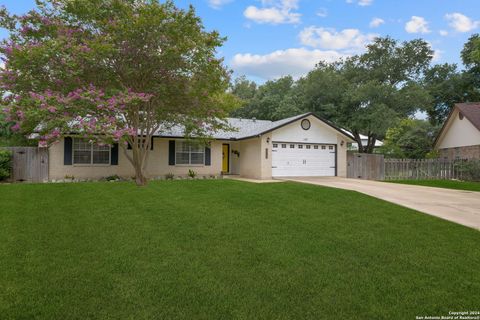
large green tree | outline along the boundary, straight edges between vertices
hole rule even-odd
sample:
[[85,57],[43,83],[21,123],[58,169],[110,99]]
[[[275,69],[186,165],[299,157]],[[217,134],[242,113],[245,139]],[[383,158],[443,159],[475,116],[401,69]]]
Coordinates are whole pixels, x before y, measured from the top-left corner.
[[[5,9],[0,13],[2,26],[10,31],[10,37],[3,42],[0,53],[6,63],[0,72],[0,84],[3,91],[3,104],[10,121],[16,122],[12,129],[28,133],[37,129],[41,145],[47,145],[73,130],[86,137],[108,143],[118,142],[135,169],[137,185],[146,185],[144,169],[153,133],[175,124],[185,127],[187,135],[204,137],[213,131],[227,128],[224,118],[228,113],[231,100],[224,96],[229,84],[229,71],[224,67],[221,59],[216,58],[216,50],[225,40],[216,32],[207,32],[192,7],[187,10],[179,10],[170,0],[163,3],[155,0],[38,0],[36,9],[22,16],[10,15]],[[132,146],[132,153],[126,151],[127,143]]]
[[394,126],[388,129],[384,141],[384,145],[379,149],[388,157],[399,158],[424,159],[428,153],[432,151],[433,142],[438,131],[438,127],[432,125],[429,121],[416,119],[408,119],[408,118],[400,121]]
[[[253,85],[248,80],[242,79],[234,84],[233,91],[237,96],[244,101],[243,107],[236,110],[232,115],[237,117],[263,119],[266,120],[278,120],[302,112],[297,106],[298,104],[295,96],[293,95],[294,91],[295,82],[291,76],[287,76],[274,80],[269,81],[258,87],[256,91],[251,90],[249,91],[245,90],[246,86],[252,89]],[[245,92],[254,93],[253,96],[246,97]]]
[[[369,153],[373,152],[376,140],[384,137],[387,129],[395,124],[399,119],[411,116],[419,109],[425,108],[430,100],[428,93],[422,88],[419,82],[432,59],[433,53],[428,43],[419,39],[401,43],[388,37],[375,39],[368,47],[365,53],[348,58],[346,60],[331,64],[321,63],[302,80],[305,105],[305,110],[314,111],[335,122],[339,125],[351,131],[359,147],[359,151]],[[368,138],[367,144],[363,145],[359,135],[364,133]],[[325,87],[330,90],[321,89]]]
[[441,64],[433,66],[426,71],[423,81],[424,86],[432,98],[430,106],[427,111],[430,121],[434,124],[440,124],[444,122],[453,107],[455,103],[464,102],[468,97],[468,87],[470,87],[469,77],[458,70],[456,64]]
[[471,36],[465,44],[461,54],[462,61],[465,67],[465,70],[459,70],[455,64],[448,64],[434,65],[425,72],[425,76],[423,80],[423,85],[432,97],[430,108],[428,109],[429,119],[434,124],[442,124],[446,119],[453,107],[455,103],[480,101],[480,36],[476,34]]

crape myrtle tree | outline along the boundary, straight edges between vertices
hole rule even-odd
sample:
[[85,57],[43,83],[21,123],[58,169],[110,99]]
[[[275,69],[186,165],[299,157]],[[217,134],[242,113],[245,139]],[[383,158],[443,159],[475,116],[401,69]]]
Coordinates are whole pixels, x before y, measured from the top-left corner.
[[[144,170],[153,134],[176,124],[184,127],[187,137],[207,137],[216,130],[229,129],[224,120],[234,102],[226,93],[229,83],[230,72],[223,66],[223,61],[215,56],[216,50],[225,40],[216,32],[207,32],[191,6],[188,10],[180,10],[170,1],[160,3],[156,0],[37,0],[37,8],[21,16],[9,14],[4,7],[0,12],[1,26],[9,30],[10,37],[3,41],[0,51],[4,64],[0,70],[1,102],[8,121],[13,121],[12,130],[28,134],[35,132],[41,146],[48,146],[67,134],[75,133],[93,142],[107,144],[119,143],[135,170],[136,183],[143,186],[147,183]],[[127,145],[131,146],[131,152],[126,151]]]

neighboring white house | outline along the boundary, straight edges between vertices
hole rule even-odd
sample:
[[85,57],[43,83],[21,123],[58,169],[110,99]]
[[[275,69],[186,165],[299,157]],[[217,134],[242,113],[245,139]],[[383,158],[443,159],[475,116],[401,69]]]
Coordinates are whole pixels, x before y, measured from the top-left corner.
[[466,103],[456,104],[443,126],[435,141],[434,148],[439,151],[440,157],[451,160],[464,159],[480,159],[480,102],[475,103]]
[[[348,150],[350,151],[354,151],[358,150],[358,143],[356,142],[354,142],[350,144]],[[364,135],[360,134],[360,138],[363,146],[366,146],[368,143],[368,137]],[[377,148],[383,146],[383,141],[379,140],[376,140],[375,143],[375,147],[373,148]],[[346,131],[349,135],[353,135],[350,132]]]
[[[190,168],[200,175],[213,175],[228,174],[257,179],[270,179],[274,177],[297,176],[346,176],[347,157],[347,144],[353,142],[353,138],[335,126],[311,113],[309,113],[273,122],[261,120],[228,118],[229,124],[239,130],[232,132],[219,132],[213,135],[213,140],[208,147],[184,139],[183,130],[176,128],[156,134],[153,138],[152,149],[148,156],[145,173],[149,177],[162,176],[166,174],[187,175]],[[64,138],[61,142],[49,147],[49,179],[63,179],[67,176],[95,179],[115,175],[126,177],[134,177],[134,169],[123,152],[119,152],[118,145],[102,147],[72,135]]]

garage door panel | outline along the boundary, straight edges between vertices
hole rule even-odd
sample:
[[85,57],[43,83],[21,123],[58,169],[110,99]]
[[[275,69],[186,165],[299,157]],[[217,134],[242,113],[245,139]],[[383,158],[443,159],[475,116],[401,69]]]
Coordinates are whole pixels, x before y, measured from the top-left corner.
[[287,143],[286,148],[282,148],[282,143],[273,142],[274,146],[272,156],[272,175],[276,177],[295,176],[335,176],[335,145],[319,145],[295,143],[293,149],[289,146],[294,143]]

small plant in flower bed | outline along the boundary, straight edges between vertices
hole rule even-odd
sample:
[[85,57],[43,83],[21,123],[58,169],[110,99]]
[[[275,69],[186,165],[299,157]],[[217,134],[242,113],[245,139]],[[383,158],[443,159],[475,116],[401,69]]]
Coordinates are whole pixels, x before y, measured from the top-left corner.
[[191,169],[189,169],[188,174],[189,177],[191,178],[195,178],[197,175],[197,173]]
[[165,179],[168,180],[173,180],[174,178],[174,174],[172,173],[168,173],[165,175]]
[[0,150],[0,181],[6,180],[10,177],[11,169],[11,152],[7,150]]
[[113,175],[105,177],[105,180],[108,181],[119,181],[121,180],[121,176],[120,178],[119,176],[115,174],[116,175]]

